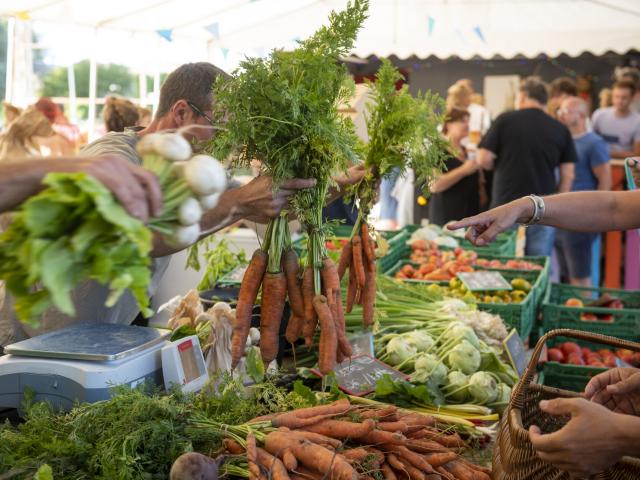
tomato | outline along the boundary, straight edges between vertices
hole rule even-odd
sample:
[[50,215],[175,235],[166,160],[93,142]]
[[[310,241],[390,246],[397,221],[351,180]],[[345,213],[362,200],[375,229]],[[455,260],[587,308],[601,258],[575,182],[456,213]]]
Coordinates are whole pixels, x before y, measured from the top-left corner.
[[582,355],[586,358],[588,355],[594,353],[587,347],[581,347],[581,351]]
[[558,348],[550,348],[547,350],[547,354],[549,361],[557,361],[555,362],[565,363],[565,356],[562,350]]
[[614,318],[612,314],[604,314],[597,317],[595,319],[603,322],[612,323],[614,322]]
[[584,365],[585,363],[582,357],[576,354],[570,354],[567,359],[567,363],[575,365]]
[[580,318],[581,321],[587,321],[591,322],[598,321],[598,317],[595,314],[591,313],[583,313]]
[[570,354],[574,354],[582,357],[582,353],[580,348],[576,343],[572,342],[565,342],[560,345],[560,347],[563,352],[567,358]]
[[428,240],[420,239],[415,239],[411,244],[411,249],[414,250],[425,250],[429,249],[429,245],[427,241]]
[[614,299],[609,303],[608,308],[617,309],[624,309],[624,305],[622,301],[618,299]]
[[604,362],[607,367],[617,367],[616,358],[614,355],[611,355],[605,358],[604,357]]
[[605,368],[608,367],[603,363],[600,361],[592,361],[594,362],[589,361],[588,360],[587,365],[594,367],[598,367]]
[[565,306],[582,308],[584,306],[582,300],[581,300],[577,298],[570,298],[565,302]]

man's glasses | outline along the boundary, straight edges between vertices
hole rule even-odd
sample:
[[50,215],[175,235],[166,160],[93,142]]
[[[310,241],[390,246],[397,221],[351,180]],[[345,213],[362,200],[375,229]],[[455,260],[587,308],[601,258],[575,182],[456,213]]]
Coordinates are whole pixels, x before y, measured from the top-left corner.
[[190,101],[187,101],[187,103],[194,112],[199,115],[206,119],[210,124],[213,124],[213,121],[211,117],[206,114]]

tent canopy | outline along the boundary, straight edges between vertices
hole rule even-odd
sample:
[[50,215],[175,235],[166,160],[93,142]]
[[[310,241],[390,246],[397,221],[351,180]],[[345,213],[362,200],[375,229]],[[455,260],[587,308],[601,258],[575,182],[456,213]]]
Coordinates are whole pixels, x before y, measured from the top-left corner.
[[[59,33],[46,39],[44,47],[53,49],[59,47],[69,55],[86,58],[85,48],[97,49],[100,61],[117,61],[135,53],[139,64],[144,57],[150,62],[160,62],[167,70],[192,59],[207,59],[227,69],[234,68],[243,56],[262,56],[273,48],[291,48],[296,40],[307,37],[322,23],[326,23],[329,11],[343,9],[347,0],[219,0],[208,2],[196,0],[112,0],[105,2],[89,0],[0,0],[0,15],[58,25]],[[353,53],[361,57],[395,55],[402,58],[436,56],[443,59],[455,55],[465,59],[477,56],[488,58],[498,55],[509,58],[519,55],[530,57],[543,53],[553,57],[563,53],[575,56],[587,51],[597,55],[610,51],[623,53],[640,45],[640,5],[637,0],[370,0],[370,12]],[[132,49],[122,49],[121,42],[129,43]],[[71,38],[69,26],[76,27]]]

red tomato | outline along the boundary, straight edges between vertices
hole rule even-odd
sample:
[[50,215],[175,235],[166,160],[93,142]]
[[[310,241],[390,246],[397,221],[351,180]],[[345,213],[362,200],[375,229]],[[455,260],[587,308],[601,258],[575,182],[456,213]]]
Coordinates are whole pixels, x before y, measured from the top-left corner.
[[613,355],[611,355],[607,357],[604,357],[604,362],[607,367],[615,367],[617,366],[616,361],[616,357]]
[[566,358],[564,353],[561,349],[557,348],[550,348],[547,350],[547,354],[549,361],[557,361],[555,362],[565,363]]
[[565,342],[560,345],[560,347],[567,358],[571,353],[575,354],[582,357],[582,353],[580,347],[574,342]]
[[605,364],[600,361],[589,361],[588,360],[587,365],[595,367],[599,367],[603,368],[607,367]]
[[587,347],[581,347],[581,351],[582,355],[586,358],[589,354],[594,353]]
[[583,358],[577,354],[570,354],[567,359],[567,363],[575,365],[583,365],[585,364]]
[[614,299],[609,303],[608,308],[617,309],[624,309],[624,305],[622,301],[618,299]]

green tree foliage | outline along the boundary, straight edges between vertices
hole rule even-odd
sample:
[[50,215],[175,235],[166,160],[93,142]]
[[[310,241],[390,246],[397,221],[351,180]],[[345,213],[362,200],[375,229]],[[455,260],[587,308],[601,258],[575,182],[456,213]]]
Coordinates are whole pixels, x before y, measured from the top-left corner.
[[[99,97],[116,94],[128,97],[134,97],[138,95],[138,77],[125,66],[116,64],[97,64],[97,96]],[[67,67],[55,67],[44,76],[40,95],[45,96],[60,96],[64,97],[69,96]],[[90,64],[89,60],[84,60],[74,65],[76,85],[76,96],[81,97],[89,97],[89,76]]]

